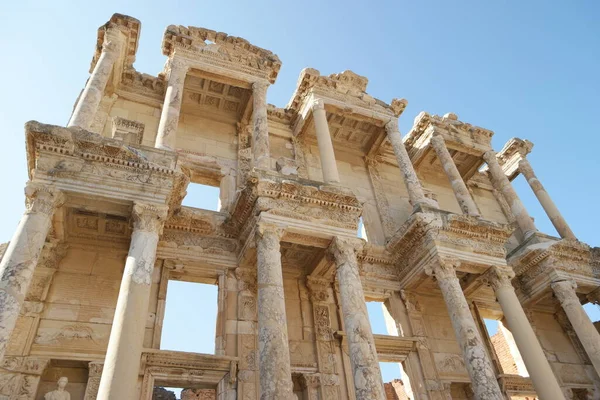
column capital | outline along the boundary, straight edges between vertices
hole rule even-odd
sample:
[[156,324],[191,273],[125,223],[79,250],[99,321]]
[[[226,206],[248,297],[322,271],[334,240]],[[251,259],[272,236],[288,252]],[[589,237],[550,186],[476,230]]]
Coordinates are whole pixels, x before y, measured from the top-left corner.
[[337,265],[344,264],[350,262],[356,262],[356,256],[357,252],[361,250],[364,245],[364,241],[360,239],[334,237],[328,250],[334,257],[335,261]]
[[116,59],[117,58],[119,54],[121,49],[121,45],[120,41],[116,40],[105,40],[102,46],[102,53],[104,53],[112,59]]
[[504,267],[492,266],[481,277],[483,282],[490,286],[496,291],[501,288],[509,288],[515,290],[511,282],[515,275],[514,271],[508,267]]
[[323,99],[319,98],[313,98],[311,102],[311,108],[313,111],[318,110],[324,110],[325,108],[325,103]]
[[189,62],[185,60],[180,57],[173,56],[169,59],[168,64],[169,74],[171,75],[175,74],[182,75],[186,74],[190,68]]
[[498,154],[493,150],[487,150],[482,156],[483,160],[487,163],[493,162],[494,160],[497,162],[496,154]]
[[153,233],[161,234],[162,232],[163,225],[167,217],[168,206],[147,203],[135,202],[133,206],[132,213],[134,229],[136,231],[152,232]]
[[431,138],[431,143],[433,148],[437,147],[446,146],[446,144],[445,140],[441,134],[438,134],[434,133]]
[[52,187],[46,186],[32,182],[28,182],[25,188],[26,204],[26,214],[35,213],[43,213],[51,217],[56,208],[60,207],[65,201],[65,196],[61,191]]
[[266,81],[256,81],[252,83],[252,89],[254,93],[263,93],[266,95],[267,90],[270,84]]
[[565,303],[575,299],[579,302],[577,297],[576,292],[577,285],[575,281],[571,280],[564,280],[562,281],[552,282],[551,287],[553,291],[555,296],[561,304],[561,305]]
[[285,232],[285,227],[276,224],[264,222],[258,222],[256,229],[256,233],[257,237],[263,237],[268,235],[270,236],[275,235],[279,241],[282,238]]
[[392,118],[385,124],[385,128],[386,132],[388,135],[396,133],[399,133],[399,126],[398,119],[396,118]]
[[456,273],[456,269],[460,264],[460,260],[453,258],[445,257],[443,258],[439,258],[438,260],[431,263],[425,267],[425,273],[428,275],[433,277],[437,280],[449,279],[453,278],[457,278]]

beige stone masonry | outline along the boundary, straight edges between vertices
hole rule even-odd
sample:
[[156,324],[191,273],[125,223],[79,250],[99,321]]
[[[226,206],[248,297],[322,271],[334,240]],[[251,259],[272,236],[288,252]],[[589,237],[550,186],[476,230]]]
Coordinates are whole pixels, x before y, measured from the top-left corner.
[[258,227],[256,233],[258,300],[258,335],[260,382],[260,399],[277,399],[286,400],[291,399],[293,386],[291,378],[290,359],[282,270],[280,247],[280,241],[283,231],[278,227],[261,223]]
[[168,82],[161,114],[155,146],[157,148],[168,150],[175,150],[176,142],[176,135],[182,103],[185,77],[189,68],[187,63],[175,56],[169,60],[169,67]]
[[313,116],[319,151],[324,182],[327,183],[339,183],[340,181],[331,137],[326,114],[324,101],[320,99],[315,99],[312,104]]
[[339,286],[344,326],[348,341],[349,354],[353,372],[355,394],[357,400],[385,400],[385,395],[374,340],[370,324],[360,277],[356,255],[359,246],[360,240],[335,238],[330,248],[337,266],[337,279]]
[[268,82],[259,81],[252,84],[253,94],[253,112],[252,117],[253,123],[252,146],[254,165],[257,168],[266,170],[270,169],[270,160],[269,137],[267,115],[267,90],[269,86]]
[[485,347],[472,315],[455,271],[456,260],[441,260],[426,271],[429,275],[434,276],[440,288],[448,310],[458,343],[463,355],[464,363],[471,379],[471,385],[476,399],[485,400],[500,400],[505,399],[501,391],[492,365],[487,355]]
[[97,400],[133,399],[136,391],[140,360],[143,345],[144,331],[146,324],[152,277],[159,235],[167,215],[167,210],[165,206],[140,203],[135,203],[132,212],[134,226],[129,251],[122,279],[101,379],[98,394]]
[[600,334],[596,329],[581,304],[576,292],[577,284],[571,280],[552,282],[551,287],[555,296],[564,310],[567,316],[596,371],[600,376]]
[[494,290],[498,301],[503,311],[506,321],[529,373],[537,393],[542,399],[557,400],[562,400],[561,389],[547,360],[543,350],[522,308],[511,282],[515,275],[511,269],[506,268],[492,267],[486,277]]
[[107,32],[100,56],[76,105],[67,127],[79,127],[83,129],[89,130],[91,126],[103,96],[107,84],[115,63],[120,53],[122,45],[120,39],[118,30]]
[[534,193],[557,231],[562,238],[575,239],[575,236],[571,229],[545,189],[535,174],[529,162],[526,158],[520,160],[518,167],[519,171],[523,174]]
[[502,193],[508,203],[517,223],[522,231],[524,236],[527,237],[537,231],[533,221],[501,167],[497,159],[496,154],[493,150],[491,150],[483,154],[483,158],[489,168],[489,174],[493,185],[498,191]]
[[431,139],[431,144],[439,159],[443,169],[449,180],[456,198],[463,213],[473,216],[480,216],[476,205],[449,152],[446,146],[444,138],[440,135],[433,135]]
[[18,225],[17,229],[4,253],[0,266],[0,362],[4,357],[8,341],[15,328],[21,307],[24,301],[33,277],[34,272],[51,225],[52,217],[57,207],[61,206],[64,201],[64,194],[48,186],[42,186],[29,182],[25,188],[26,202],[26,210]]
[[402,141],[398,125],[398,119],[391,119],[385,126],[387,136],[392,146],[397,159],[398,164],[402,173],[409,197],[409,202],[415,207],[421,204],[424,205],[428,205],[437,208],[437,204],[431,200],[426,198],[421,184]]

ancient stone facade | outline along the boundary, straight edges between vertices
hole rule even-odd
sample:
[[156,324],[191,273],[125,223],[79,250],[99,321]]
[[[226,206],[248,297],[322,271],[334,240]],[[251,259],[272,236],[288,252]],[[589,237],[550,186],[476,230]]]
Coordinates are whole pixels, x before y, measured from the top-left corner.
[[[600,301],[600,250],[578,241],[527,160],[533,144],[514,138],[497,153],[491,148],[492,131],[463,122],[452,112],[442,116],[420,113],[403,139],[397,126],[407,100],[394,99],[388,104],[367,94],[368,79],[349,71],[326,76],[313,69],[303,69],[289,104],[281,109],[266,103],[267,89],[275,82],[282,63],[276,55],[237,37],[198,27],[168,26],[161,47],[168,61],[158,77],[138,72],[133,68],[140,32],[140,21],[117,13],[99,29],[90,75],[66,128],[30,121],[25,128],[29,181],[25,188],[26,211],[10,243],[1,247],[0,282],[0,399],[44,399],[62,375],[69,379],[65,389],[73,400],[151,399],[171,394],[159,388],[184,387],[186,398],[328,400],[333,399],[384,400],[393,394],[413,399],[600,398],[600,336],[581,304]],[[217,284],[219,294],[214,355],[161,350],[161,336],[169,279]],[[522,172],[560,235],[540,233],[510,182]],[[220,187],[221,209],[216,212],[181,205],[191,183]],[[391,335],[373,335],[365,301],[382,302],[387,314]],[[404,383],[383,384],[378,362],[401,363]],[[502,343],[489,337],[483,319],[501,320]],[[361,217],[368,240],[356,238]]]

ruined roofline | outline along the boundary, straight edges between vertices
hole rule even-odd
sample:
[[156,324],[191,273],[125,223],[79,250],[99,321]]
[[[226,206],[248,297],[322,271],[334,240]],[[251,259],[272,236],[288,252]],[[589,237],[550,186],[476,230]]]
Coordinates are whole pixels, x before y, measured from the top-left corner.
[[285,108],[291,110],[295,113],[299,113],[303,105],[305,98],[312,92],[316,91],[318,95],[355,104],[362,107],[373,110],[380,114],[389,115],[390,119],[401,115],[407,105],[407,101],[403,99],[393,99],[390,105],[381,100],[371,96],[366,92],[368,81],[367,77],[359,75],[352,71],[348,70],[335,74],[331,74],[327,76],[321,75],[318,70],[311,68],[306,68],[301,71],[294,93]]
[[137,52],[141,27],[141,23],[138,19],[125,15],[116,13],[111,16],[110,20],[98,28],[98,32],[96,46],[90,67],[90,73],[92,72],[101,54],[103,45],[105,43],[107,31],[111,29],[116,29],[123,33],[125,37],[125,69],[132,68],[135,61],[135,57]]
[[445,130],[450,132],[456,130],[463,132],[465,134],[475,137],[482,136],[488,140],[490,140],[494,133],[493,131],[466,123],[459,120],[457,115],[453,113],[448,113],[443,116],[436,115],[432,115],[422,110],[415,118],[413,126],[404,138],[404,142],[407,147],[413,146],[424,135],[428,128],[432,127]]

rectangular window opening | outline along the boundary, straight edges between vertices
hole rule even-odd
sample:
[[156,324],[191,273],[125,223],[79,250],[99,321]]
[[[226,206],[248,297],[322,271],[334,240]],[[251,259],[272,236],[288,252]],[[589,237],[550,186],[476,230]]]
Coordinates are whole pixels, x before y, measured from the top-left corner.
[[367,309],[373,334],[393,336],[399,336],[395,322],[385,307],[384,303],[379,301],[367,301]]
[[357,237],[366,240],[368,243],[368,238],[366,229],[364,224],[364,220],[362,216],[359,219],[359,221],[357,233]]
[[203,184],[190,182],[187,188],[187,193],[182,202],[182,205],[185,206],[197,208],[214,211],[219,211],[221,207],[220,188]]
[[501,320],[483,318],[489,339],[498,361],[504,374],[517,375],[525,377],[529,376],[524,363],[512,334]]
[[209,284],[169,280],[167,290],[164,316],[160,347],[163,350],[167,350],[208,354],[215,354],[216,327],[218,308],[218,286]]

